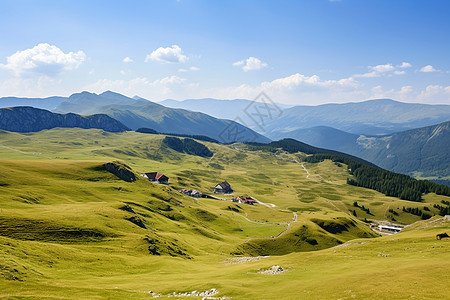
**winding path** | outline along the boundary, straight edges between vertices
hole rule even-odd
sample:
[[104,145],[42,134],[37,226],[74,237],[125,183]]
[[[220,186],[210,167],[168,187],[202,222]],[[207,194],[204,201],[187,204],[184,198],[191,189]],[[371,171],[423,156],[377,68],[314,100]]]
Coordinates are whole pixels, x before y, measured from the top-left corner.
[[306,172],[307,173],[306,178],[309,178],[310,174],[309,172],[304,165],[304,163],[300,163],[301,166]]
[[281,225],[287,225],[287,228],[275,236],[265,237],[253,237],[248,239],[245,243],[247,243],[252,240],[255,239],[274,239],[279,237],[290,229],[291,222],[292,223],[293,223],[297,222],[298,218],[297,213],[295,212],[293,212],[293,216],[294,216],[292,221],[286,222],[275,223],[271,222],[262,222],[250,220],[250,219],[244,216],[237,214],[245,219],[249,222],[258,224],[262,224]]

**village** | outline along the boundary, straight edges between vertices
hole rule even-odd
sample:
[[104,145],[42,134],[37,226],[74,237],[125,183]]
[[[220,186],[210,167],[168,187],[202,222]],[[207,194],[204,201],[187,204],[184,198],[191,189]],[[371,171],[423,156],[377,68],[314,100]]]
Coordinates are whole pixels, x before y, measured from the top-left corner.
[[[247,204],[252,205],[258,202],[256,199],[246,194],[229,199],[223,198],[218,197],[214,195],[206,194],[194,189],[188,189],[184,188],[177,191],[182,194],[196,198],[209,198],[226,201],[231,201],[237,203]],[[169,177],[159,172],[151,172],[142,174],[140,176],[147,179],[153,183],[169,185]],[[227,181],[223,181],[212,188],[213,194],[228,195],[233,195],[234,191],[231,186]]]

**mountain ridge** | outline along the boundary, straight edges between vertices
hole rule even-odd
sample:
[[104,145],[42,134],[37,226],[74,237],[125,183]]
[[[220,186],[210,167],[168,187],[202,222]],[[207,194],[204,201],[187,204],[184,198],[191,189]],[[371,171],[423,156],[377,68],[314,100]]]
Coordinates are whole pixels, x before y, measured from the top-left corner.
[[104,114],[97,114],[86,116],[81,116],[73,113],[63,114],[54,113],[47,110],[24,106],[23,107],[19,107],[5,108],[0,108],[0,129],[15,132],[36,132],[46,129],[50,129],[58,127],[67,127],[71,128],[76,127],[87,129],[95,128],[111,132],[122,132],[130,129],[120,122]]
[[196,112],[180,109],[168,108],[162,105],[140,98],[136,100],[111,91],[107,91],[99,95],[87,92],[74,94],[69,97],[69,101],[63,102],[54,110],[57,112],[73,112],[81,114],[104,113],[120,121],[133,130],[140,128],[150,128],[160,132],[168,132],[195,135],[205,135],[225,143],[254,141],[261,142],[270,142],[270,139],[236,122],[228,120],[216,118],[200,112]]

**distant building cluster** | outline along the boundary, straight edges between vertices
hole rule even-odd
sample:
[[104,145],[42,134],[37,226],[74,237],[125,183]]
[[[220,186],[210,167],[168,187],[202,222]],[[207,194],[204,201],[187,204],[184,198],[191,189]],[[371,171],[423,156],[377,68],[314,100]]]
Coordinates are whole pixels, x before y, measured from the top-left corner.
[[249,204],[254,205],[252,204],[256,203],[256,200],[250,196],[246,195],[242,195],[244,196],[239,196],[235,198],[232,199],[233,202]]
[[[220,200],[226,200],[231,201],[237,203],[241,203],[248,204],[252,205],[258,201],[247,194],[230,199],[223,199],[213,196],[205,194],[197,190],[193,189],[189,189],[184,188],[177,191],[190,197],[201,198],[205,197],[212,198]],[[148,173],[141,174],[142,177],[147,178],[151,182],[161,184],[169,184],[169,177],[168,177],[162,173],[158,172],[150,172]],[[230,185],[227,181],[223,181],[215,186],[213,189],[214,193],[221,194],[231,194],[234,192]]]

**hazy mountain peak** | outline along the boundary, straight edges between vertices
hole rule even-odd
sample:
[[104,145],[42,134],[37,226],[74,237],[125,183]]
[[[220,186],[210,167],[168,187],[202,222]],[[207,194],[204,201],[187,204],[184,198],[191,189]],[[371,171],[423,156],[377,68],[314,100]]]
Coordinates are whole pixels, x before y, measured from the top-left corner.
[[119,93],[108,90],[109,91],[102,92],[104,93],[99,94],[99,96],[111,99],[124,100],[131,100],[133,99]]

